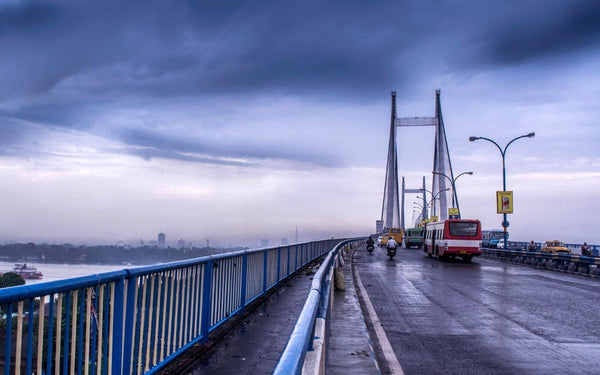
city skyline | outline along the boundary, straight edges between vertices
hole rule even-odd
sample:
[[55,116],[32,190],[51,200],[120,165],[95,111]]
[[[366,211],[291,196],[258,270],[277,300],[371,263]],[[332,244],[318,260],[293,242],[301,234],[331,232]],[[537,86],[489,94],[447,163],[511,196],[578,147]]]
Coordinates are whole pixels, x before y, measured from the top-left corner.
[[[584,1],[556,2],[483,1],[398,3],[282,2],[190,3],[186,2],[32,1],[0,0],[0,181],[0,242],[101,243],[154,238],[158,230],[195,243],[235,244],[295,237],[294,228],[299,227],[298,241],[370,234],[381,215],[390,116],[390,91],[396,91],[398,117],[433,116],[436,89],[441,89],[441,102],[454,174],[473,170],[456,183],[463,217],[480,218],[485,229],[498,229],[503,218],[495,212],[495,193],[502,188],[502,162],[498,150],[484,142],[469,142],[469,136],[489,137],[502,145],[517,136],[535,131],[535,138],[516,141],[506,154],[507,189],[514,191],[514,214],[509,215],[511,239],[600,243],[600,236],[595,232],[596,192],[600,189],[599,108],[600,4]],[[419,187],[424,175],[430,188],[433,159],[433,133],[428,129],[398,129],[398,174],[406,178],[407,188]],[[412,202],[409,197],[406,221],[410,221]]]

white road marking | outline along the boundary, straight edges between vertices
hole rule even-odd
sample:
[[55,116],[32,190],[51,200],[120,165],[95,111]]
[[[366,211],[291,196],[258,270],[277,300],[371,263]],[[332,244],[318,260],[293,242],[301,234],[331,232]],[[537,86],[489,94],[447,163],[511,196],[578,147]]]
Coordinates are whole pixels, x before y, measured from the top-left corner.
[[392,374],[404,375],[403,370],[396,356],[378,317],[367,293],[363,285],[357,270],[356,267],[353,267],[354,278],[357,286],[362,294],[369,318],[373,325],[377,339],[381,347],[389,368]]

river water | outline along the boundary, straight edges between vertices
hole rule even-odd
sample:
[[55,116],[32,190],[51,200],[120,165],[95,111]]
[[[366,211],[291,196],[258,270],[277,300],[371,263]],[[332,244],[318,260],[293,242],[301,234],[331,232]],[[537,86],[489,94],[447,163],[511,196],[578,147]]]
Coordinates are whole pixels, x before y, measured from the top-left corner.
[[[41,279],[33,280],[26,280],[26,284],[32,284],[51,281],[66,279],[81,276],[85,276],[129,268],[134,268],[139,266],[123,265],[99,265],[77,264],[65,264],[43,263],[32,263],[28,262],[27,265],[35,267],[45,276]],[[0,261],[0,273],[11,271],[16,263]]]

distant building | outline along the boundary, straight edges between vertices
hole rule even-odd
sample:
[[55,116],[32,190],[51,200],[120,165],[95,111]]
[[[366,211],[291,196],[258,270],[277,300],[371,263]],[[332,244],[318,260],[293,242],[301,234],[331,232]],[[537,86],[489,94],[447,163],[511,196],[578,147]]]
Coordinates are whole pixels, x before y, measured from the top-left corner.
[[163,233],[159,233],[158,235],[158,239],[157,243],[159,248],[165,248],[166,246],[166,235]]
[[181,238],[178,242],[178,248],[181,249],[185,249],[186,245],[184,240],[182,239]]
[[157,247],[157,241],[150,241],[149,240],[148,245],[151,247]]
[[263,239],[262,238],[260,247],[268,247],[269,245],[269,240],[267,239]]
[[143,239],[140,239],[139,243],[140,241],[140,247],[144,247],[145,244]]
[[376,233],[383,233],[383,220],[376,220]]
[[283,246],[287,246],[288,244],[288,239],[286,238],[282,238],[281,241],[281,245]]

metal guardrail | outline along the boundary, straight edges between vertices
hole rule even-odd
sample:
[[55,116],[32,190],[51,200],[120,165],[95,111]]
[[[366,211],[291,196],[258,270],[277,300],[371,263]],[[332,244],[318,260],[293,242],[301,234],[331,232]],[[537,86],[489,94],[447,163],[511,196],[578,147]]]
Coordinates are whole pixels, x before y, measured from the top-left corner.
[[587,274],[595,277],[600,276],[600,257],[592,256],[586,256],[575,254],[559,254],[536,252],[517,250],[507,250],[482,248],[483,256],[492,259],[521,263],[543,268],[551,269],[583,274]]
[[364,237],[340,242],[328,254],[313,279],[310,291],[296,324],[273,372],[274,375],[281,375],[300,374],[307,359],[307,351],[313,351],[313,341],[319,342],[319,349],[321,353],[314,356],[311,360],[319,363],[308,364],[317,368],[322,367],[324,358],[323,346],[326,339],[325,334],[327,330],[325,326],[330,308],[330,295],[332,291],[331,284],[334,266],[342,250],[347,246],[364,240]]
[[[508,249],[513,250],[526,250],[530,242],[524,241],[516,241],[508,240]],[[583,244],[577,243],[565,243],[566,247],[570,250],[572,254],[581,254],[581,248]],[[600,256],[600,245],[588,244],[590,250],[594,256]],[[534,242],[538,251],[540,250],[544,243],[545,242]]]
[[156,373],[194,344],[206,342],[209,334],[235,314],[242,312],[247,305],[305,265],[327,253],[339,240],[331,239],[281,247],[236,252],[152,266],[129,269],[51,282],[0,289],[0,362],[5,374],[65,374],[70,373],[104,375]]

